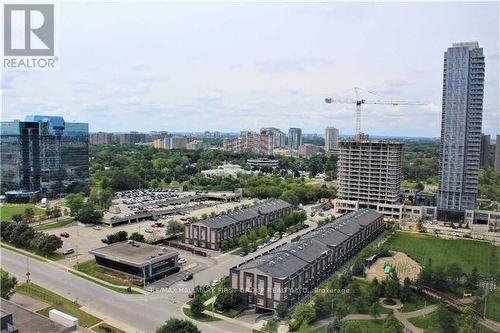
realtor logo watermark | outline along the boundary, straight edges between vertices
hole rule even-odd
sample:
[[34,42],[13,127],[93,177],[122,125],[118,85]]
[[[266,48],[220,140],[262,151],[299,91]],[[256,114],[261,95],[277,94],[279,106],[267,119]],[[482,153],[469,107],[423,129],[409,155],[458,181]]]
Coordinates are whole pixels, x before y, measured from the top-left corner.
[[55,35],[54,4],[4,4],[4,56],[3,63],[5,68],[38,69],[47,69],[54,68],[57,59],[54,55],[55,51]]

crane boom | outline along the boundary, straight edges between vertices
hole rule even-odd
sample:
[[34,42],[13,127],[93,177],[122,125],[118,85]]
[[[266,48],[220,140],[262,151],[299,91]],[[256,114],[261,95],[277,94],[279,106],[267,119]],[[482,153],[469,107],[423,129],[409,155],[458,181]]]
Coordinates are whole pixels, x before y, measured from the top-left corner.
[[391,101],[377,100],[366,100],[359,97],[359,90],[362,88],[354,87],[356,99],[341,98],[325,98],[325,102],[328,104],[336,103],[337,104],[354,104],[356,107],[356,122],[355,139],[359,140],[361,136],[360,127],[361,110],[361,106],[364,104],[390,105],[394,106],[405,105],[428,105],[424,102],[413,102],[398,100]]

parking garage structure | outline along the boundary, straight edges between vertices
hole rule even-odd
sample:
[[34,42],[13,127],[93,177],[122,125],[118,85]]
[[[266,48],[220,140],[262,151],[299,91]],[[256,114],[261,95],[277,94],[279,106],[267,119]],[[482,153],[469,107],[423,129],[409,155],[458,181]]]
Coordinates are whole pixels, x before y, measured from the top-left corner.
[[209,218],[196,222],[184,224],[185,229],[184,233],[185,239],[185,243],[200,247],[216,250],[218,250],[222,241],[238,237],[260,226],[269,224],[290,213],[293,211],[293,206],[287,202],[279,199],[275,199],[256,204],[250,207],[234,211],[230,213]]
[[254,304],[256,308],[262,309],[275,310],[280,303],[284,303],[288,307],[292,306],[328,278],[345,263],[380,234],[384,229],[383,215],[373,210],[367,209],[363,209],[347,214],[302,236],[298,241],[287,244],[262,255],[258,256],[230,269],[229,276],[230,286],[246,294],[247,304]]
[[179,270],[178,257],[178,252],[167,249],[167,248],[134,241],[125,241],[116,243],[89,251],[89,253],[95,256],[96,263],[104,268],[119,272],[131,277],[140,279],[144,282],[154,281]]

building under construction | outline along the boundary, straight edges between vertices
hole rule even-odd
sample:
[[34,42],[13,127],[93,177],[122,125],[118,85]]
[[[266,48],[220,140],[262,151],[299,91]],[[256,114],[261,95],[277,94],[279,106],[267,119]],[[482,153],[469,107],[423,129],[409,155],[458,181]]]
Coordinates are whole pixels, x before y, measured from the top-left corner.
[[336,211],[340,213],[361,208],[370,208],[390,214],[394,206],[394,218],[400,218],[401,211],[399,207],[401,203],[400,187],[402,172],[402,150],[403,144],[399,142],[381,141],[356,140],[339,142],[338,181],[338,195],[334,203]]

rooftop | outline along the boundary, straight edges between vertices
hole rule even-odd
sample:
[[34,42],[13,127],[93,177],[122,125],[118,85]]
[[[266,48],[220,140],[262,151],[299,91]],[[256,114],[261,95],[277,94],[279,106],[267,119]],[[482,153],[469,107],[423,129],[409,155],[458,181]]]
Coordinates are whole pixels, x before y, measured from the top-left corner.
[[128,241],[115,243],[89,251],[89,253],[100,257],[108,258],[112,260],[124,262],[136,266],[142,266],[151,261],[157,261],[162,258],[168,257],[178,252],[165,248],[140,242]]
[[75,331],[75,327],[67,327],[57,323],[35,312],[29,310],[15,303],[2,298],[0,302],[2,322],[4,317],[10,314],[12,315],[12,325],[16,327],[19,332],[52,332],[56,333],[63,332],[71,332]]

